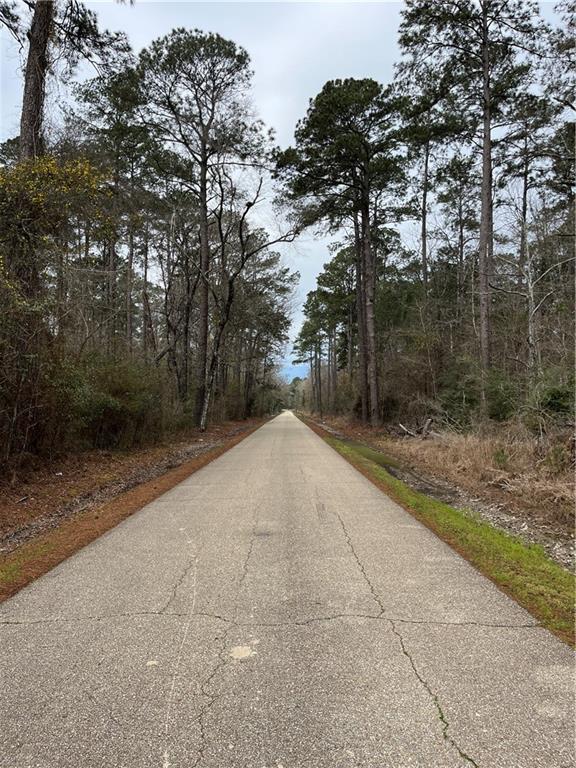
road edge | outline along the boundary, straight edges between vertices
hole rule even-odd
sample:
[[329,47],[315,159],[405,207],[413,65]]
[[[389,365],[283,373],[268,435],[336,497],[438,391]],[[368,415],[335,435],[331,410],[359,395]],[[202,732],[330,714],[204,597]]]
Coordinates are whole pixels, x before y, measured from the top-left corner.
[[[354,454],[353,449],[301,413],[294,413],[299,419],[352,466],[409,514],[423,524],[498,588],[536,618],[540,626],[548,630],[567,645],[574,646],[574,576],[546,556],[542,549],[542,556],[553,568],[553,572],[564,573],[566,579],[571,579],[572,588],[565,597],[566,611],[570,613],[570,620],[551,616],[544,601],[539,594],[521,594],[518,581],[513,578],[506,581],[503,574],[495,564],[476,555],[467,541],[447,532],[436,523],[434,516],[425,514],[422,510],[410,504],[410,499],[425,499],[438,510],[449,510],[472,524],[474,518],[468,518],[463,512],[412,489],[400,480],[394,478],[381,467],[362,456]],[[491,529],[504,539],[516,543],[527,551],[535,552],[539,547],[532,548],[514,537],[491,526],[486,522],[478,523]],[[520,579],[522,574],[512,574]],[[405,489],[405,493],[398,491]]]
[[9,599],[31,583],[100,537],[168,491],[237,445],[275,417],[270,417],[242,432],[229,438],[223,443],[194,458],[188,460],[152,479],[139,484],[103,503],[63,521],[61,525],[26,542],[16,549],[0,557],[0,604]]

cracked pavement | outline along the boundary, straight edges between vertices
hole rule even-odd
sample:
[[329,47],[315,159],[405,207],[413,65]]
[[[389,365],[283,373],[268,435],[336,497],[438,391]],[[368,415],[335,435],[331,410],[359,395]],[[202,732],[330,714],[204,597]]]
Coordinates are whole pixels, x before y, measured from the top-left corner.
[[573,736],[573,653],[441,541],[377,489],[292,414],[285,413],[0,606],[0,768],[330,768],[436,768],[571,768],[576,765]]

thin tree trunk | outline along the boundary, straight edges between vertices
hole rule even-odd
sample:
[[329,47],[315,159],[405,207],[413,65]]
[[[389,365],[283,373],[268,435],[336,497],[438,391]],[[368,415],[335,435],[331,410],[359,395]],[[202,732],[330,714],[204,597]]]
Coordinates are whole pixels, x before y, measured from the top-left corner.
[[458,255],[457,278],[457,312],[456,316],[458,321],[460,321],[462,316],[462,308],[464,289],[464,231],[463,208],[461,196],[458,203]]
[[197,424],[203,429],[202,422],[206,417],[203,412],[207,413],[206,398],[208,346],[209,314],[209,293],[208,276],[210,261],[207,191],[207,179],[208,161],[205,147],[204,146],[200,166],[200,208],[199,212],[200,224],[200,265],[201,275],[199,289],[199,316],[197,366],[196,404],[195,402]]
[[364,288],[366,328],[366,365],[370,398],[369,418],[371,426],[377,426],[380,420],[376,354],[376,342],[374,309],[375,289],[375,271],[374,254],[371,243],[371,235],[368,204],[367,200],[362,207],[361,215],[364,274]]
[[427,232],[427,207],[428,189],[429,165],[430,143],[428,139],[425,144],[424,155],[423,185],[422,192],[421,225],[421,258],[422,278],[425,298],[428,294],[428,255]]
[[529,161],[528,155],[527,136],[524,137],[524,151],[522,181],[521,223],[520,249],[519,258],[519,277],[517,287],[520,292],[523,287],[523,280],[526,262],[527,240],[527,222],[528,200]]
[[525,266],[526,292],[527,304],[527,333],[528,355],[528,369],[529,377],[531,384],[540,373],[540,354],[538,338],[537,315],[538,310],[536,304],[534,286],[533,262],[526,237]]
[[116,269],[115,248],[115,238],[111,237],[108,241],[107,280],[107,310],[108,314],[107,325],[107,349],[109,354],[115,351],[116,342],[115,335],[116,326],[115,311],[115,273]]
[[134,257],[134,234],[132,224],[130,224],[129,237],[128,258],[126,276],[126,337],[128,352],[130,357],[132,356],[133,348],[132,306],[133,265]]
[[332,351],[331,338],[330,331],[328,331],[327,338],[327,367],[326,371],[327,391],[327,408],[329,412],[332,407],[332,367],[331,363],[332,355]]
[[353,311],[351,305],[348,310],[346,331],[347,343],[347,371],[348,379],[351,380],[353,367]]
[[486,376],[491,364],[491,297],[490,280],[492,268],[493,225],[492,220],[492,154],[491,131],[491,86],[490,77],[488,9],[485,1],[482,5],[483,21],[483,40],[482,45],[483,67],[483,132],[482,155],[481,210],[479,241],[479,300],[480,352],[482,372],[482,402],[485,409],[486,389]]
[[316,360],[316,366],[317,372],[316,376],[317,380],[317,407],[320,418],[324,417],[323,416],[322,386],[322,378],[321,374],[322,358],[321,346],[318,345],[315,352]]
[[212,353],[204,390],[204,398],[201,411],[199,425],[201,431],[205,431],[207,426],[208,410],[213,392],[216,373],[219,366],[221,345],[223,341],[226,328],[229,321],[235,294],[235,288],[234,281],[232,278],[228,281],[226,301],[222,311],[221,319],[218,325],[212,347]]
[[[316,399],[315,392],[315,374],[313,362],[313,357],[311,354],[308,359],[309,365],[310,392],[311,394],[311,411],[314,412],[315,408],[315,403]],[[304,401],[303,406],[304,408]]]
[[363,286],[364,280],[362,245],[362,240],[360,234],[360,228],[356,215],[354,219],[355,248],[356,307],[357,311],[358,343],[358,354],[359,386],[361,406],[361,419],[365,424],[368,420],[368,384],[366,360],[366,334],[364,288]]
[[331,408],[333,412],[336,407],[338,382],[337,369],[336,346],[336,334],[334,330],[332,330],[332,371],[331,375],[332,385]]

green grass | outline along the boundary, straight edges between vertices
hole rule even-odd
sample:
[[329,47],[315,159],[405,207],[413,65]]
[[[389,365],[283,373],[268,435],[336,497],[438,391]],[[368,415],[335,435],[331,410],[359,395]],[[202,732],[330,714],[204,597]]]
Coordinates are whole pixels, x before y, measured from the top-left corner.
[[53,545],[48,542],[37,542],[31,541],[26,543],[16,550],[0,558],[0,603],[3,597],[2,593],[4,588],[9,590],[12,584],[20,582],[24,575],[29,569],[34,567],[34,563],[53,550]]
[[538,619],[540,623],[566,641],[574,644],[574,616],[575,582],[573,575],[549,558],[542,547],[528,544],[494,527],[470,513],[459,510],[416,491],[391,475],[381,466],[382,460],[374,461],[370,455],[377,452],[365,447],[347,443],[332,437],[324,436],[327,442],[418,519],[461,554],[480,571],[487,576]]
[[4,564],[0,565],[0,585],[9,584],[16,580],[20,575],[21,571],[21,567],[20,563],[16,562],[11,562]]
[[339,441],[353,448],[356,453],[384,468],[389,467],[401,469],[402,465],[395,459],[379,451],[357,442],[353,441]]

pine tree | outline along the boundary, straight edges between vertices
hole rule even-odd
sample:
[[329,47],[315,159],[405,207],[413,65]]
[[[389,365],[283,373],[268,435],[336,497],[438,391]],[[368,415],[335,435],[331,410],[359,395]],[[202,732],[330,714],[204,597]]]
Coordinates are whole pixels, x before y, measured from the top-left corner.
[[491,283],[493,272],[494,229],[493,224],[493,127],[506,105],[514,97],[528,70],[527,58],[536,52],[538,36],[542,29],[536,3],[519,0],[464,0],[455,4],[446,0],[431,3],[426,0],[407,0],[400,30],[400,44],[408,60],[414,62],[424,59],[450,77],[450,87],[453,96],[476,112],[482,150],[481,201],[479,247],[479,321],[480,351],[484,384],[491,365]]

